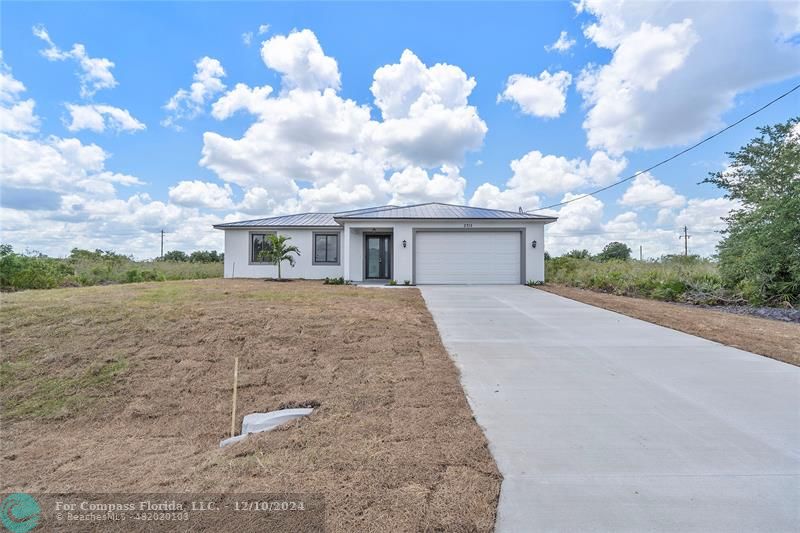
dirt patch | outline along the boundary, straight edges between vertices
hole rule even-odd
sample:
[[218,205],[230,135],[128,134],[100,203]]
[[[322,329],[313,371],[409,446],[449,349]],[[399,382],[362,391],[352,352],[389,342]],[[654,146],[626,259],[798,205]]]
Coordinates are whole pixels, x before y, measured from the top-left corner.
[[547,284],[536,288],[578,301],[624,314],[636,318],[772,358],[795,365],[800,366],[800,350],[797,343],[800,338],[800,324],[796,324],[683,305],[607,294],[566,286]]
[[[325,498],[328,531],[491,531],[493,527],[501,478],[460,387],[457,371],[444,348],[418,290],[384,291],[346,286],[325,286],[318,282],[268,283],[256,280],[198,280],[2,294],[0,313],[2,430],[0,461],[2,491],[93,492],[198,492],[321,493]],[[279,430],[251,436],[243,442],[220,450],[217,443],[229,433],[233,355],[239,355],[239,413],[264,412],[295,405],[318,405],[314,413]]]

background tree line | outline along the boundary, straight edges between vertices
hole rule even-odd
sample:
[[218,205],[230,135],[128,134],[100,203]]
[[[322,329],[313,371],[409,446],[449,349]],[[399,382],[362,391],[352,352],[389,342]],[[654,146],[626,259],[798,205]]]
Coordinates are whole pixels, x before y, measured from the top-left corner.
[[89,250],[74,248],[66,258],[54,258],[37,252],[17,253],[10,245],[4,244],[0,246],[0,290],[38,289],[105,284],[188,279],[197,279],[222,276],[223,254],[213,251],[200,251],[189,254],[182,252],[171,252],[171,259],[158,260],[150,261],[136,261],[131,257],[108,250]]
[[730,165],[723,171],[710,173],[701,183],[712,183],[725,191],[725,197],[735,201],[737,205],[725,220],[727,225],[717,246],[717,254],[708,260],[697,256],[668,255],[652,262],[631,261],[631,249],[622,242],[611,242],[596,256],[585,250],[573,250],[557,258],[546,257],[546,281],[628,295],[649,297],[664,300],[711,304],[750,304],[794,307],[800,303],[800,117],[794,117],[783,123],[757,128],[760,134],[737,151],[727,153]]

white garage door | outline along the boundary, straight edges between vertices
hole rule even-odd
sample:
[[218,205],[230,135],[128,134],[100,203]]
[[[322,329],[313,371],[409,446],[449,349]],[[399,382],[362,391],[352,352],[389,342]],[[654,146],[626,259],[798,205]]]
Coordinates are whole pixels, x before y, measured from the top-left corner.
[[520,239],[520,232],[438,232],[418,231],[415,237],[415,283],[420,284],[519,284],[521,280]]

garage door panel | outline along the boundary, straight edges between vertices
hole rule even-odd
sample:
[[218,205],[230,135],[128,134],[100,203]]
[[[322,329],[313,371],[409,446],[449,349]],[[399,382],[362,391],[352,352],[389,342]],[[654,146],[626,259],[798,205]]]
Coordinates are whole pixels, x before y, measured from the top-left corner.
[[520,256],[520,232],[510,232],[437,232],[419,231],[415,237],[415,283],[423,284],[520,284],[521,261]]

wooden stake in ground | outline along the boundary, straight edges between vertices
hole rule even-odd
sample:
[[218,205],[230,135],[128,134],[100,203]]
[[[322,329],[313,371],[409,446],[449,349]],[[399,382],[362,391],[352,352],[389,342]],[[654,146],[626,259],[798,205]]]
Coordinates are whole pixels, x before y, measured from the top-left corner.
[[231,429],[230,436],[233,437],[235,436],[235,426],[236,414],[237,394],[238,372],[238,357],[235,357],[234,367],[233,386],[232,404],[231,425]]

